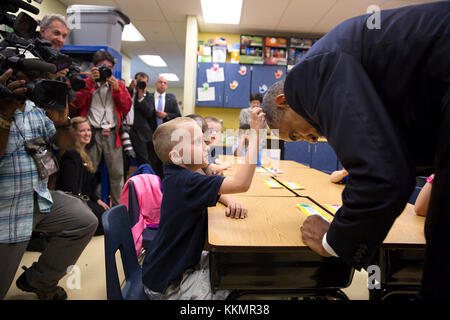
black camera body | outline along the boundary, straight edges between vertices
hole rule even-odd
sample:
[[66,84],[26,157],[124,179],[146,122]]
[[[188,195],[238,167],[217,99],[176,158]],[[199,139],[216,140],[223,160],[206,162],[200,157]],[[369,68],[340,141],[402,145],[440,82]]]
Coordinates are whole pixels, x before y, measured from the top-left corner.
[[107,81],[106,80],[106,79],[112,76],[112,71],[110,67],[104,64],[103,64],[99,66],[98,67],[99,72],[100,74],[100,78],[96,80],[98,81],[103,82]]
[[73,65],[69,67],[69,71],[66,75],[66,76],[69,80],[71,84],[72,89],[75,91],[79,91],[85,87],[85,80],[81,77],[80,72],[80,68],[74,65]]
[[139,80],[138,80],[136,84],[136,86],[137,88],[142,90],[146,90],[147,84],[145,81]]

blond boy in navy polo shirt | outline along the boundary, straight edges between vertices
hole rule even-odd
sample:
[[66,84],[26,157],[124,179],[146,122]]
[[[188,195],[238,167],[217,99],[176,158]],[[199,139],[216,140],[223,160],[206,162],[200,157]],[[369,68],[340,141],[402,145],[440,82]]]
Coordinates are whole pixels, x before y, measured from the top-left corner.
[[220,194],[242,193],[249,189],[256,165],[259,136],[258,131],[263,128],[265,118],[261,108],[253,108],[251,112],[250,126],[254,133],[251,137],[245,163],[241,164],[233,177],[226,177],[215,175],[207,176],[194,172],[208,164],[208,154],[201,129],[192,118],[177,118],[159,126],[153,135],[153,141],[157,155],[164,164],[164,179],[162,183],[164,191],[161,207],[161,217],[158,232],[150,247],[143,265],[143,281],[147,295],[152,299],[199,299],[225,299],[229,291],[218,291],[212,293],[209,280],[208,253],[203,250],[207,233],[207,208],[216,205]]

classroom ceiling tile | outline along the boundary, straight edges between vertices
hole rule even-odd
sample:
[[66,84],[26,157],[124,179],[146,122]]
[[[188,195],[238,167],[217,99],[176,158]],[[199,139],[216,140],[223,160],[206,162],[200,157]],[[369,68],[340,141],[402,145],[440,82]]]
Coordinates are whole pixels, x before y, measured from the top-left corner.
[[248,26],[258,26],[259,28],[274,29],[279,22],[290,1],[291,0],[280,0],[276,1],[270,0],[246,0],[243,2],[242,13],[240,23],[240,27],[244,28]]
[[126,13],[134,21],[139,21],[143,20],[148,21],[148,20],[157,21],[164,21],[165,19],[163,14],[159,6],[158,1],[154,0],[116,0],[116,5]]
[[350,18],[361,15],[366,14],[369,6],[375,5],[381,8],[383,4],[387,0],[338,0],[314,27],[311,32],[322,33],[326,33],[334,27],[344,21]]
[[171,41],[175,42],[176,40],[167,22],[165,21],[135,21],[134,24],[145,38],[145,39],[151,43],[154,42],[169,42]]
[[121,50],[122,51],[127,54],[130,58],[138,55],[149,54],[156,54],[156,52],[153,47],[152,45],[151,45],[147,42],[124,42],[123,40]]
[[169,27],[177,43],[183,46],[183,48],[184,48],[186,40],[186,21],[179,22],[177,21],[175,22],[168,22]]
[[186,22],[186,16],[198,16],[202,14],[200,0],[186,0],[182,1],[178,0],[157,0],[158,4],[162,11],[166,20],[172,22]]
[[336,3],[338,0],[322,0],[318,1],[300,0],[291,1],[282,16],[276,30],[281,31],[288,31],[298,33],[308,33],[312,32],[313,28]]

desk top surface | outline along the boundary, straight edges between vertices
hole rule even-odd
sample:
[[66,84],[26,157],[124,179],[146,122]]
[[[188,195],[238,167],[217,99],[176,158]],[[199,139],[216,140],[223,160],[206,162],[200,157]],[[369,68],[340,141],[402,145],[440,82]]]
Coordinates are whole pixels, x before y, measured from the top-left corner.
[[[270,178],[272,174],[255,172],[251,188],[247,193],[232,195],[248,209],[248,218],[238,220],[225,217],[225,207],[219,203],[216,207],[209,208],[208,231],[208,241],[213,250],[226,250],[230,248],[248,250],[259,248],[296,249],[307,248],[301,239],[300,228],[307,216],[297,205],[316,205],[306,198],[297,197],[287,189],[271,189],[261,181]],[[284,172],[275,176],[281,181],[293,181],[306,188],[302,190],[295,190],[298,194],[310,197],[321,205],[330,204],[342,204],[341,195],[344,186],[334,184],[329,181],[329,175],[302,165],[293,161],[280,161],[280,168]],[[408,204],[403,212],[395,222],[382,246],[422,246],[426,243],[423,232],[424,218],[416,215],[412,205]],[[226,176],[232,175],[238,166],[234,164],[232,169],[225,172]]]

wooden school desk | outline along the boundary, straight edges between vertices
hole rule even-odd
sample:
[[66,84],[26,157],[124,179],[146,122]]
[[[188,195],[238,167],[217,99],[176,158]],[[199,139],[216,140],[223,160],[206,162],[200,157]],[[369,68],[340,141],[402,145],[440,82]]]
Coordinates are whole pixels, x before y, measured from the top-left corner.
[[[295,197],[295,194],[283,187],[270,189],[264,182],[265,179],[271,180],[273,175],[261,168],[257,168],[254,175],[250,189],[247,192],[233,195],[238,197],[245,196],[255,196],[278,197]],[[228,177],[232,176],[236,173],[238,166],[238,157],[223,157],[223,155],[220,159],[230,164],[231,164],[232,168],[227,170],[223,170],[224,176]]]
[[224,213],[225,207],[219,204],[213,208],[209,208],[208,223],[208,241],[210,253],[211,283],[213,290],[224,289],[232,290],[266,292],[289,292],[296,294],[328,295],[344,299],[348,298],[339,289],[347,287],[351,282],[354,270],[336,258],[323,258],[312,251],[301,241],[300,227],[307,216],[297,208],[297,204],[312,204],[309,200],[292,197],[259,197],[251,196],[242,197],[245,205],[248,209],[248,217],[244,219],[231,219],[226,217]]
[[370,290],[370,300],[390,300],[398,298],[407,299],[414,298],[416,293],[420,288],[421,281],[423,270],[423,265],[425,258],[425,247],[426,243],[424,233],[424,227],[425,217],[417,216],[414,211],[414,206],[408,203],[402,214],[398,217],[383,243],[378,254],[375,258],[373,264],[380,266],[381,276],[381,289],[377,290]]
[[291,181],[305,188],[301,190],[295,190],[299,195],[308,196],[320,203],[340,204],[342,202],[341,198],[342,192],[346,185],[331,183],[329,174],[304,166],[300,164],[296,165],[289,164],[285,164],[284,161],[280,161],[280,168],[284,173],[274,175],[275,178],[280,181]]
[[[353,270],[337,258],[323,258],[313,252],[301,242],[300,227],[307,216],[297,208],[297,204],[315,205],[306,198],[266,196],[273,190],[265,186],[257,189],[259,195],[243,193],[237,196],[249,210],[247,219],[237,220],[226,218],[224,214],[225,208],[221,205],[209,209],[208,234],[209,249],[211,253],[211,283],[214,290],[220,289],[269,291],[322,292],[342,298],[343,293],[338,289],[347,287],[351,282]],[[395,276],[404,275],[420,264],[413,264],[404,255],[412,251],[418,253],[412,256],[415,263],[421,258],[425,241],[423,235],[424,218],[416,216],[411,205],[407,205],[404,212],[396,221],[385,241],[375,262],[381,267],[383,293],[389,292],[392,284],[397,285]],[[306,190],[295,190],[300,194],[307,194],[322,204],[340,204],[343,186],[334,184],[329,181],[329,175],[296,163],[280,161],[280,168],[285,172],[275,177],[281,180],[292,180],[305,186]],[[413,279],[409,282],[402,278],[402,284],[417,285],[417,277],[422,274],[420,270],[414,270]],[[260,183],[254,178],[252,186]],[[257,172],[254,177],[259,177]]]

